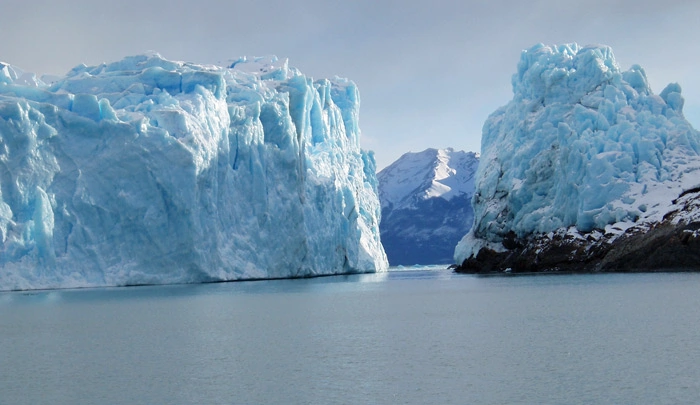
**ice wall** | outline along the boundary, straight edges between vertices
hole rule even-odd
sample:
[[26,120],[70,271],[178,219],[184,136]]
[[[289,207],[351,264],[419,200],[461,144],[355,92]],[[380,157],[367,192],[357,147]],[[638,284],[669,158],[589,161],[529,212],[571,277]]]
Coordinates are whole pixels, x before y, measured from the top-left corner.
[[474,198],[475,226],[456,248],[455,259],[458,264],[487,244],[496,250],[505,235],[513,233],[520,238],[574,226],[580,233],[604,228],[613,223],[660,220],[671,202],[682,190],[700,185],[699,166],[700,137],[683,116],[681,90],[679,84],[670,84],[657,96],[651,90],[644,70],[635,64],[629,71],[621,71],[610,48],[606,46],[579,47],[576,43],[558,46],[538,45],[523,52],[512,82],[514,95],[512,101],[492,114],[483,127],[481,159]]
[[343,79],[313,81],[275,57],[238,60],[224,67],[169,61],[154,54],[128,57],[118,62],[90,67],[81,64],[51,86],[6,64],[0,64],[0,289],[19,289],[199,282],[381,271],[388,265],[379,237],[379,205],[373,155],[360,150],[359,93],[354,83]]

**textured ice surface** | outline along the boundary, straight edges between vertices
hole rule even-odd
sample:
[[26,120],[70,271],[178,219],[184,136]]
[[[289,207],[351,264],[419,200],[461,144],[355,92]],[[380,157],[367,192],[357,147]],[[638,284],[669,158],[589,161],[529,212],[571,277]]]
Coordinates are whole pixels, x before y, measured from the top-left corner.
[[129,57],[114,63],[73,68],[64,78],[43,81],[8,64],[0,65],[0,290],[156,283],[180,283],[378,271],[388,266],[379,237],[380,210],[373,156],[360,150],[358,119],[360,94],[352,82],[342,79],[314,81],[275,57],[242,59],[223,67],[168,61],[155,54]]
[[459,263],[486,245],[497,249],[504,235],[512,231],[520,237],[573,227],[582,232],[606,229],[610,224],[660,220],[679,193],[700,184],[699,167],[700,136],[683,117],[681,90],[678,84],[670,84],[658,95],[652,94],[643,69],[636,65],[627,71],[621,72],[609,47],[569,45],[558,46],[538,45],[522,53],[517,72],[512,79],[514,97],[509,103],[492,114],[483,127],[481,162],[478,172],[474,199],[475,225],[455,249],[455,260]]

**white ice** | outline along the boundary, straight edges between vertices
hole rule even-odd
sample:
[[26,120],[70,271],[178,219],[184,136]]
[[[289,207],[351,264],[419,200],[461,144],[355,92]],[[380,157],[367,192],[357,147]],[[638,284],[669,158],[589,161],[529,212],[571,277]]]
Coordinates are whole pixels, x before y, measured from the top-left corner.
[[341,79],[315,81],[273,57],[246,59],[221,67],[170,61],[152,54],[132,56],[114,63],[76,67],[64,77],[43,81],[8,64],[0,63],[0,290],[198,282],[382,271],[388,266],[379,236],[380,209],[373,155],[360,150],[359,93],[353,82]]

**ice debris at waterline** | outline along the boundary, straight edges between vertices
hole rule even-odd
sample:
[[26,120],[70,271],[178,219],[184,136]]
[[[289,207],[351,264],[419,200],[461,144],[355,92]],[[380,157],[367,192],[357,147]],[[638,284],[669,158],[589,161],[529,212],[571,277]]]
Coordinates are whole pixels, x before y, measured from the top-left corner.
[[334,273],[382,271],[388,266],[378,233],[380,212],[373,155],[360,150],[359,93],[353,82],[343,79],[313,81],[278,58],[241,59],[223,67],[170,61],[153,54],[128,57],[118,62],[90,67],[80,65],[50,85],[10,65],[0,63],[0,290],[144,284],[187,283],[228,280],[308,276]]
[[678,84],[669,84],[658,96],[652,93],[644,70],[635,64],[629,71],[621,71],[609,47],[568,45],[556,46],[538,45],[522,53],[517,71],[512,80],[514,97],[507,105],[494,112],[487,120],[483,128],[481,159],[473,202],[475,217],[474,227],[456,247],[455,258],[457,264],[476,255],[483,246],[497,252],[511,249],[526,238],[573,232],[572,238],[587,233],[614,236],[637,224],[659,222],[673,207],[673,200],[685,191],[700,185],[700,136],[683,117],[681,89]]

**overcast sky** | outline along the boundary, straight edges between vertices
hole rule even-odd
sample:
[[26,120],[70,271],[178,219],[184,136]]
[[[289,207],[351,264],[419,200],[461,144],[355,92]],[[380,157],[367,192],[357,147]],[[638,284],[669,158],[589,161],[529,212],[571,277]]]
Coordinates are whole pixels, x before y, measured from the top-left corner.
[[686,116],[696,128],[700,128],[700,2],[693,0],[575,0],[484,1],[434,0],[306,0],[288,1],[276,0],[120,1],[0,0],[0,60],[39,74],[64,74],[78,63],[93,65],[152,50],[169,59],[212,64],[241,56],[276,55],[315,79],[336,76],[348,77],[358,84],[361,95],[360,122],[363,148],[374,150],[379,169],[385,167],[404,153],[433,147],[480,151],[481,127],[489,114],[512,98],[510,82],[522,50],[538,43],[610,44],[619,64],[624,70],[637,63],[646,69],[653,91],[659,93],[670,81],[682,84]]

